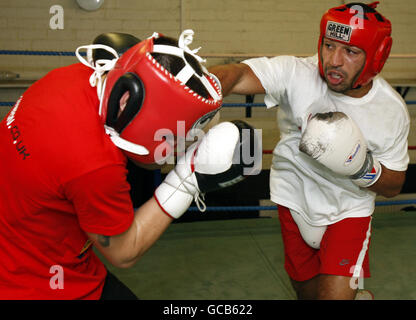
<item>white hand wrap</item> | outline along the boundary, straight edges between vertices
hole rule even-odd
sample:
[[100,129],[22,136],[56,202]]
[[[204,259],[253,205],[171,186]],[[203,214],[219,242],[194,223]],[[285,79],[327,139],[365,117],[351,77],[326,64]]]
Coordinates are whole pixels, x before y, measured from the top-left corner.
[[195,175],[192,170],[195,151],[198,143],[195,143],[190,146],[184,156],[183,156],[178,159],[178,163],[174,169],[170,171],[162,183],[156,188],[154,196],[162,210],[171,217],[177,219],[189,208],[194,198],[199,199],[199,192]]
[[371,154],[367,149],[367,144],[359,128],[354,121],[345,114],[341,112],[330,112],[328,113],[319,113],[315,115],[309,120],[306,128],[302,136],[299,149],[313,158],[334,172],[339,174],[349,176],[359,187],[368,187],[375,183],[381,174],[381,165]]
[[368,187],[372,185],[377,181],[381,174],[382,170],[381,165],[378,160],[371,155],[371,152],[367,152],[366,160],[364,162],[362,167],[360,171],[350,177],[355,184],[361,187]]

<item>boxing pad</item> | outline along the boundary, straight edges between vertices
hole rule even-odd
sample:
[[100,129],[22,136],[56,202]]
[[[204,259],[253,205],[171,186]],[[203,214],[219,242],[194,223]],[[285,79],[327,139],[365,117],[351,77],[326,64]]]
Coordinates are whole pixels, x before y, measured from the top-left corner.
[[[124,33],[119,33],[114,32],[110,33],[105,33],[101,34],[94,39],[93,44],[100,44],[108,46],[116,50],[119,56],[120,56],[126,51],[141,41],[141,40],[132,35]],[[101,49],[97,49],[93,51],[92,56],[93,61],[95,62],[100,59],[106,59],[111,60],[115,57],[111,53],[105,50]]]
[[338,174],[350,177],[354,183],[361,187],[368,187],[375,183],[381,174],[381,164],[375,159],[367,148],[367,143],[359,128],[353,120],[345,114],[341,112],[330,112],[328,113],[318,113],[308,120],[305,130],[302,135],[299,147],[300,150],[328,168]]
[[[206,207],[203,201],[205,193],[234,185],[241,181],[252,172],[253,164],[245,164],[241,155],[244,149],[249,149],[259,145],[259,136],[255,134],[254,129],[247,124],[241,121],[234,122],[223,122],[218,124],[209,130],[207,134],[199,141],[190,146],[184,155],[178,159],[177,164],[173,170],[169,172],[164,180],[155,191],[154,197],[164,212],[173,218],[179,218],[188,208],[194,199],[200,211],[205,211]],[[243,135],[244,131],[248,131],[249,134]],[[249,169],[247,172],[243,169]]]

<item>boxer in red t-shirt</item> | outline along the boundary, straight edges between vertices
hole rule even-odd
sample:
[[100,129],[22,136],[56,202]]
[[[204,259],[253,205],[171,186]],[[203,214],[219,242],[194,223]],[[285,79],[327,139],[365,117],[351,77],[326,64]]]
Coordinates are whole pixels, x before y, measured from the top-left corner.
[[199,194],[242,180],[244,165],[233,162],[233,154],[254,141],[241,142],[243,124],[227,122],[218,124],[188,149],[149,200],[137,209],[133,209],[126,169],[127,158],[140,165],[161,164],[174,147],[167,139],[156,139],[158,130],[163,128],[176,137],[178,120],[183,123],[186,133],[201,127],[219,111],[222,101],[221,90],[213,77],[200,64],[201,59],[188,48],[193,33],[181,34],[178,42],[157,34],[143,41],[121,34],[101,37],[95,45],[87,46],[87,59],[77,55],[83,62],[54,70],[32,85],[20,98],[0,125],[0,164],[2,171],[0,178],[0,299],[128,299],[137,297],[111,274],[90,248],[94,245],[114,266],[123,268],[132,266],[152,245],[173,221],[184,213],[194,199],[199,201]]

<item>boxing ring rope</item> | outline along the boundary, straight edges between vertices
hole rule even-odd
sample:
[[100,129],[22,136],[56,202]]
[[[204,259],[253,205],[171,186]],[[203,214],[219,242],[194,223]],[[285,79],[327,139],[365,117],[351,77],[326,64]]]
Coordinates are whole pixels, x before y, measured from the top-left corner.
[[[75,56],[75,52],[69,51],[51,51],[23,50],[0,50],[0,55],[31,55],[62,56]],[[201,54],[201,57],[210,58],[229,58],[244,59],[260,57],[274,57],[280,54],[260,54],[256,53],[250,54],[226,53],[214,53],[212,54]],[[390,54],[389,59],[416,59],[416,54]],[[306,57],[314,55],[312,54],[296,54],[293,56],[302,57]],[[86,53],[84,52],[80,55],[85,55]]]
[[[75,56],[75,52],[69,51],[42,51],[22,50],[0,50],[0,55],[28,55],[49,56]],[[79,54],[84,56],[87,54],[84,52],[83,52]]]
[[[260,211],[277,210],[276,204],[271,206],[207,206],[206,211],[211,211],[215,212],[224,211]],[[410,199],[408,200],[403,200],[381,201],[376,201],[375,204],[377,206],[381,206],[404,205],[412,205],[416,204],[416,199]],[[196,207],[190,207],[187,211],[196,212],[200,210]]]
[[[71,51],[55,51],[19,50],[0,50],[0,55],[24,55],[47,56],[75,56],[75,52]],[[249,54],[225,53],[214,53],[212,54],[204,54],[200,56],[207,58],[227,58],[244,59],[260,57],[273,57],[279,54],[265,54],[253,53]],[[246,104],[240,104],[232,103],[222,105],[228,107],[245,107],[248,109],[252,107],[264,106],[264,104],[251,103],[251,101],[246,101]],[[416,59],[416,54],[390,54],[389,59]],[[409,89],[409,85],[403,84],[395,84],[394,86],[399,88],[399,92],[401,95],[401,87],[406,87],[404,95],[402,93],[403,99]],[[10,102],[0,102],[0,107],[9,107],[14,105]],[[294,56],[301,57],[307,57],[313,54],[297,54]],[[405,102],[409,105],[412,105],[416,104],[416,100],[414,101],[410,100]],[[80,52],[81,55],[85,56],[87,52]],[[249,117],[250,112],[246,111],[246,113]]]
[[[237,54],[231,53],[229,54],[225,53],[217,54],[213,53],[215,54],[208,54],[200,55],[207,58],[228,58],[245,59],[261,57],[270,57],[268,58],[274,57],[282,54],[260,54],[256,53],[250,54]],[[389,59],[416,59],[416,54],[390,54]],[[313,54],[292,54],[293,56],[300,57],[306,57],[313,56]]]
[[[244,108],[251,107],[266,107],[266,105],[262,103],[223,103],[222,107],[246,107]],[[0,101],[0,107],[12,107],[15,103],[16,102],[4,101]],[[409,105],[413,105],[416,104],[416,101],[409,100],[404,102]]]
[[[47,56],[75,56],[75,52],[69,51],[44,51],[22,50],[0,50],[0,55],[24,55]],[[206,211],[216,212],[225,211],[262,211],[277,210],[276,205],[268,206],[262,206],[207,206]],[[229,54],[223,53],[221,54],[210,54],[200,55],[206,58],[223,58],[246,59],[260,57],[273,57],[278,54]],[[416,199],[410,199],[406,200],[376,201],[375,204],[378,207],[382,206],[403,205],[416,205]],[[245,108],[258,107],[265,107],[265,103],[259,103],[247,102],[245,103],[223,103],[223,107],[241,107]],[[416,54],[391,54],[388,59],[416,59]],[[0,107],[12,107],[16,102],[0,101]],[[191,207],[187,210],[190,212],[194,212],[198,211],[198,207]],[[274,150],[263,150],[263,154],[272,154]],[[301,57],[307,57],[313,54],[300,54],[294,56]],[[416,101],[410,101],[404,101],[409,105],[415,105]],[[416,146],[409,146],[408,150],[416,150]],[[81,55],[86,55],[86,52],[81,52]],[[406,85],[397,85],[398,87],[402,86],[406,87]],[[13,80],[17,82],[22,80]]]

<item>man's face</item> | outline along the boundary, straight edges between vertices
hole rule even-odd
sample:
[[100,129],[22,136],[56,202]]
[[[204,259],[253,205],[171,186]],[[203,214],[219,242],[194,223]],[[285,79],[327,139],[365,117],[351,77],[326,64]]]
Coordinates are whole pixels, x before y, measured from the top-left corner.
[[342,43],[324,38],[322,46],[321,55],[324,76],[329,88],[336,92],[349,95],[352,86],[360,74],[365,64],[366,56],[365,52],[360,48],[343,44]]

